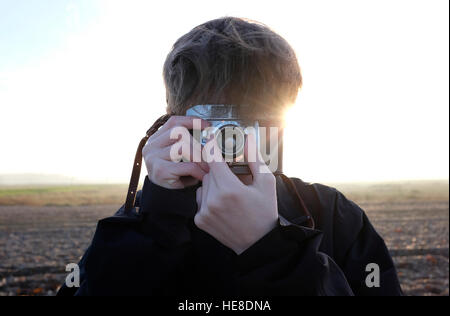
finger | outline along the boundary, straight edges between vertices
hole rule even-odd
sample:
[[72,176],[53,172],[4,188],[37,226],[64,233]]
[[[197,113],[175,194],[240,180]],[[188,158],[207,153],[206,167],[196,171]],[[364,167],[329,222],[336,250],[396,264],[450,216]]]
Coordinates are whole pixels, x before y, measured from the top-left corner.
[[184,136],[176,142],[161,149],[159,151],[158,157],[165,160],[176,162],[178,162],[182,159],[187,162],[202,162],[201,155],[202,147],[200,143],[192,137],[193,136],[189,134]]
[[256,181],[264,175],[271,174],[270,170],[264,161],[257,145],[256,138],[254,133],[249,133],[246,140],[244,154],[245,160],[247,163],[255,181]]
[[167,161],[178,162],[182,160],[185,162],[196,162],[207,174],[209,171],[209,167],[207,163],[202,160],[202,147],[198,141],[196,140],[189,133],[189,139],[183,138],[176,143],[166,147],[159,149],[157,149],[153,152],[154,156]]
[[[179,164],[182,162],[172,159],[173,155],[171,153],[171,147],[168,147],[160,149],[156,152],[148,153],[144,158],[144,162],[148,163],[151,161],[158,161],[161,165],[161,163],[165,163],[163,167],[159,167],[159,170],[169,170],[173,169],[174,164]],[[190,163],[198,165],[199,168],[203,170],[203,173],[208,173],[209,169],[208,164],[204,162],[188,162]],[[186,179],[182,179],[184,184],[185,183],[188,187],[192,181],[186,181]],[[166,173],[169,174],[169,172]],[[179,175],[182,176],[184,175]]]
[[173,154],[172,151],[171,147],[168,147],[161,149],[159,153],[157,154],[158,158],[162,159],[163,160],[172,162],[176,163],[183,162],[191,162],[196,164],[206,173],[210,172],[209,171],[209,167],[207,163],[202,161],[198,162],[190,161],[190,158],[186,158],[186,157],[187,156],[178,154],[178,158],[177,155]]
[[172,173],[175,163],[169,162],[156,157],[152,157],[152,160],[149,169],[148,173],[150,180],[166,188],[175,189],[184,188],[184,184],[180,180],[180,176],[174,175]]
[[193,129],[194,125],[200,123],[199,126],[195,126],[196,127],[198,127],[203,130],[205,128],[211,125],[210,124],[210,123],[197,117],[189,116],[171,116],[167,122],[153,135],[158,136],[177,126],[184,127],[187,129]]
[[231,183],[227,182],[227,183],[236,185],[241,182],[231,170],[228,165],[224,160],[220,149],[215,138],[211,138],[205,145],[203,149],[204,156],[205,160],[209,167],[210,172],[209,173],[214,179],[217,183],[215,184],[219,185],[219,182],[222,182],[226,180],[231,181]]
[[156,136],[155,134],[150,137],[147,142],[146,147],[150,146],[153,148],[163,148],[172,145],[185,138],[189,138],[190,134],[187,128],[178,126],[167,130]]
[[[161,147],[162,149],[159,154],[155,154],[160,158],[169,161],[178,162],[181,160],[188,162],[197,162],[201,168],[205,170],[205,172],[209,172],[209,166],[204,162],[202,162],[202,145],[191,135],[187,129],[183,127],[179,127],[177,132],[174,133],[174,129],[168,131],[156,139],[152,140],[152,146],[154,150],[159,151]],[[149,147],[144,147],[143,154],[146,155],[149,151]]]
[[172,175],[177,177],[190,176],[198,180],[202,181],[203,178],[206,174],[206,172],[195,163],[187,162],[182,162],[176,163],[168,162],[166,163],[171,164],[170,168],[170,172]]
[[183,138],[177,145],[171,145],[174,146],[179,146],[178,154],[181,155],[184,161],[193,162],[198,163],[201,168],[208,172],[209,168],[207,164],[202,161],[202,147],[200,143],[189,134],[188,137]]

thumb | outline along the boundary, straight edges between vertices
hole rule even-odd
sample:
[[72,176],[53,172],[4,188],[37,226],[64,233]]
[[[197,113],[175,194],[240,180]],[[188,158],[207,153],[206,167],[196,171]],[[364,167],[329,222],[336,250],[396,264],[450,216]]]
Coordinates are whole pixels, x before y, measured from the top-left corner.
[[254,179],[257,180],[263,174],[272,173],[268,167],[264,161],[261,154],[259,150],[259,146],[257,144],[256,136],[254,131],[252,131],[247,135],[247,139],[244,152],[245,160],[247,162]]

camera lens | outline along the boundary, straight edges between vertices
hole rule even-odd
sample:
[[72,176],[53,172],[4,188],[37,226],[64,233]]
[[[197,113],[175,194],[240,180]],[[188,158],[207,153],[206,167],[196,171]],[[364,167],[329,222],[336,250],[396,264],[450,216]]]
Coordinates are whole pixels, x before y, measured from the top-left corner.
[[223,126],[218,129],[216,137],[219,141],[218,142],[219,147],[221,150],[223,155],[229,157],[236,157],[242,154],[244,149],[245,141],[245,134],[241,127],[236,125],[228,124]]

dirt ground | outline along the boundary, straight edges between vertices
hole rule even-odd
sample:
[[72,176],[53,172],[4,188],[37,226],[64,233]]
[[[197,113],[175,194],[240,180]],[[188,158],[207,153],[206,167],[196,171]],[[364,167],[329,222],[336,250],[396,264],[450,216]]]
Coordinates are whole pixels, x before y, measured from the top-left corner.
[[[53,295],[65,278],[65,267],[68,263],[77,262],[92,238],[98,219],[111,215],[119,208],[115,205],[99,205],[97,206],[0,206],[0,295]],[[403,289],[406,295],[449,295],[449,201],[413,202],[391,202],[387,203],[373,202],[360,203],[379,232],[385,239],[395,261]]]

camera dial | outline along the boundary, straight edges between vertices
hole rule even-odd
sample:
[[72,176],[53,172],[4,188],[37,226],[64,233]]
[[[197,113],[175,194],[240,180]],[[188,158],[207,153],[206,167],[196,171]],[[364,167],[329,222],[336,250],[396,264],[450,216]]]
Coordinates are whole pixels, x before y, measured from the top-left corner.
[[237,122],[227,121],[222,124],[216,126],[215,136],[218,141],[218,145],[222,152],[225,157],[231,157],[235,158],[243,154],[245,143],[245,133],[241,126]]

